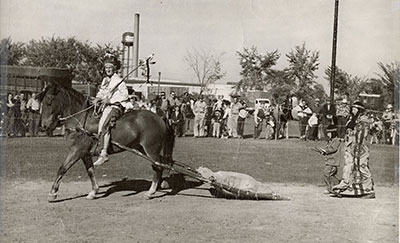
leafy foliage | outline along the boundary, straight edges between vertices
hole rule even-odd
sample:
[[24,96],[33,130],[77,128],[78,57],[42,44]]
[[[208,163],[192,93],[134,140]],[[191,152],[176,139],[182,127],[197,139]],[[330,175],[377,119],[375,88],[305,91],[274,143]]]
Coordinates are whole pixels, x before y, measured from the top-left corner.
[[83,83],[97,83],[101,82],[103,67],[102,59],[107,50],[117,56],[118,56],[118,52],[109,45],[100,46],[100,45],[93,46],[88,41],[84,42],[77,40],[74,36],[66,39],[54,36],[50,38],[43,38],[39,40],[31,40],[26,44],[19,43],[13,44],[10,40],[8,55],[9,56],[8,65],[32,66],[45,67],[50,67],[67,68],[72,70],[73,80]]
[[289,63],[289,67],[288,70],[289,74],[295,81],[298,86],[297,91],[295,92],[298,96],[302,97],[307,96],[315,83],[316,76],[315,72],[319,67],[319,51],[313,51],[306,49],[304,42],[302,46],[296,46],[295,49],[290,51],[286,56]]
[[236,86],[237,90],[245,91],[250,90],[264,90],[268,84],[268,79],[274,74],[271,67],[275,65],[280,56],[277,50],[263,54],[258,53],[257,47],[253,47],[249,48],[244,48],[243,52],[237,52],[242,70],[240,74],[242,78],[241,79]]
[[385,64],[381,62],[377,62],[380,69],[381,73],[376,73],[377,77],[372,79],[375,82],[382,85],[383,87],[382,94],[383,92],[385,104],[389,104],[396,105],[395,99],[399,100],[398,99],[399,86],[400,72],[400,63],[399,61],[395,61],[389,64]]
[[[354,100],[358,99],[359,94],[362,93],[373,94],[377,94],[384,95],[384,88],[381,81],[377,79],[369,79],[362,77],[354,76],[341,69],[338,67],[336,67],[335,84],[335,94],[340,97],[344,96],[348,96],[350,100],[354,101]],[[326,78],[324,79],[331,80],[331,68],[330,66],[325,69]]]
[[202,49],[200,50],[194,49],[191,51],[187,51],[186,55],[184,58],[185,61],[194,73],[198,82],[201,84],[201,93],[206,92],[207,94],[208,88],[207,90],[208,85],[222,78],[226,75],[226,72],[222,71],[221,56],[222,58],[223,53],[218,55],[214,55],[211,51]]
[[289,74],[287,70],[272,70],[271,74],[267,82],[271,88],[271,90],[272,96],[277,103],[282,103],[287,97],[296,87],[296,85],[294,80]]
[[25,51],[24,44],[20,42],[14,43],[12,41],[10,37],[9,38],[3,39],[0,44],[1,62],[2,65],[19,65],[23,60],[25,56]]

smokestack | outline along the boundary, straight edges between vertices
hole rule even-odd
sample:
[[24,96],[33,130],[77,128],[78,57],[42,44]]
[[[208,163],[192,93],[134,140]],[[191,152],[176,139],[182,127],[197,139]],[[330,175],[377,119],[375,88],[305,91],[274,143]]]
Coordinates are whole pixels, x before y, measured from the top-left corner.
[[[136,13],[135,15],[134,22],[134,36],[133,55],[133,61],[134,67],[137,67],[139,63],[139,32],[140,18],[140,14]],[[138,71],[137,69],[134,73],[134,77],[138,77]]]

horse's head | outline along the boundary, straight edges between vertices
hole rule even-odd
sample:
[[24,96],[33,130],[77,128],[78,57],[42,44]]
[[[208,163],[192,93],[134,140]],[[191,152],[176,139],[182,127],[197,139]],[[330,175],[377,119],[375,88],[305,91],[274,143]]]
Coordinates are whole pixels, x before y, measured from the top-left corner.
[[50,82],[46,87],[44,91],[39,94],[38,97],[42,104],[42,121],[41,125],[46,131],[50,131],[54,130],[57,126],[58,122],[58,117],[63,114],[64,110],[63,104],[64,104],[63,100],[63,96],[61,93],[61,88],[56,84]]

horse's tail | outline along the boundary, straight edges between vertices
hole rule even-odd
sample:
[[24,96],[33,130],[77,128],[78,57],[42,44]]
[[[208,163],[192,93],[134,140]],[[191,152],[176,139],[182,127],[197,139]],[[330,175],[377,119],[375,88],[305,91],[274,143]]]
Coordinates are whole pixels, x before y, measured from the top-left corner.
[[174,130],[167,120],[165,120],[166,128],[166,136],[164,140],[163,147],[163,156],[168,164],[172,164],[173,162],[173,150],[175,143],[175,135]]

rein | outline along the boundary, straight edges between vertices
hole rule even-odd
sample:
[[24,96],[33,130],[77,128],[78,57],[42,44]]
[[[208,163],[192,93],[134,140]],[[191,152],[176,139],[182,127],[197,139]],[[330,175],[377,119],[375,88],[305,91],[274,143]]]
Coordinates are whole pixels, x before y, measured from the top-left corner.
[[58,118],[58,120],[62,121],[66,120],[70,118],[72,118],[77,115],[82,113],[90,109],[96,105],[94,104],[84,109],[73,114],[69,115],[65,117]]

